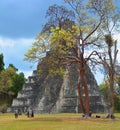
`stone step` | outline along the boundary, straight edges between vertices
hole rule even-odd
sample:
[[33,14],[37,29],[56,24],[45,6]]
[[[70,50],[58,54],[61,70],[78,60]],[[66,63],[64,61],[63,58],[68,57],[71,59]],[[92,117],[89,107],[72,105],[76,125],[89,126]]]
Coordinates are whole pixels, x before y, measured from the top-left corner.
[[22,94],[20,93],[18,94],[17,99],[20,98],[26,98],[31,97],[35,97],[36,96],[35,92],[34,94],[32,90],[31,92],[26,92]]
[[26,100],[36,98],[36,94],[32,94],[34,95],[29,95],[22,97],[17,97],[16,100]]

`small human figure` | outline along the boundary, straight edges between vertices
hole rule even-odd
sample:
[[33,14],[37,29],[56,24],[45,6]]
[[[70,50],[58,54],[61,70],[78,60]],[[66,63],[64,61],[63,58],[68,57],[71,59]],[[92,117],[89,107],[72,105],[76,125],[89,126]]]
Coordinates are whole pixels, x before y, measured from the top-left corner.
[[27,111],[27,116],[30,117],[34,117],[34,112],[32,108],[30,106]]
[[18,115],[22,115],[22,113],[21,109],[18,109]]
[[27,117],[29,117],[30,116],[29,109],[27,111]]
[[14,113],[16,119],[17,117],[18,119],[18,110],[16,109]]
[[32,108],[31,118],[32,117],[34,117],[34,112]]
[[92,117],[92,111],[89,112],[89,117]]
[[33,109],[29,108],[29,117],[32,117],[32,110]]
[[26,107],[24,108],[24,112],[27,116],[27,111],[28,111]]

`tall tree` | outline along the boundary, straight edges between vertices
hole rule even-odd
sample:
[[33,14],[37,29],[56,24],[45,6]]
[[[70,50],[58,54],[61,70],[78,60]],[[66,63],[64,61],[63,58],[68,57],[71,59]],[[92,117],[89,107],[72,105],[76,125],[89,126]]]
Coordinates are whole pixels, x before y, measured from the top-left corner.
[[[64,25],[64,22],[55,24],[56,20],[54,22],[53,21],[54,25],[50,23],[50,28],[53,27],[50,31],[51,35],[48,35],[51,37],[47,38],[50,40],[43,39],[46,38],[42,36],[43,34],[46,36],[46,31],[42,31],[42,34],[40,33],[38,36],[37,41],[34,43],[32,49],[29,50],[25,55],[27,60],[34,60],[38,58],[41,58],[39,54],[43,53],[46,45],[46,41],[49,45],[51,50],[52,50],[51,57],[47,63],[55,64],[59,64],[56,68],[61,66],[61,65],[66,67],[70,66],[74,63],[75,64],[78,71],[78,87],[77,87],[81,108],[86,117],[89,116],[90,110],[90,104],[89,91],[86,76],[86,69],[89,62],[95,60],[94,56],[99,54],[98,53],[96,49],[96,48],[100,46],[96,41],[99,39],[99,33],[96,31],[100,30],[100,28],[104,19],[104,17],[106,14],[106,7],[109,11],[112,7],[112,3],[108,9],[109,0],[104,0],[97,2],[95,1],[97,0],[89,0],[86,7],[86,3],[80,0],[65,0],[70,6],[73,10],[76,17],[75,21],[74,19],[74,24],[71,24],[71,26],[67,28],[63,28],[65,27],[60,25]],[[61,12],[53,9],[51,13],[49,13],[50,18],[51,19],[57,18],[58,22],[61,18],[61,16],[65,18],[66,16],[67,15],[62,15]],[[85,98],[85,102],[83,102],[83,100],[81,90],[83,88],[84,88]],[[34,46],[37,42],[39,49]],[[80,83],[80,82],[82,81],[82,87]],[[44,47],[43,45],[44,42]]]
[[46,18],[48,19],[46,23],[43,27],[42,31],[40,32],[44,33],[48,33],[46,32],[50,33],[51,29],[51,27],[55,27],[59,26],[57,27],[66,29],[70,28],[74,23],[74,20],[75,16],[73,11],[69,10],[63,6],[60,6],[55,4],[51,6],[50,6],[47,11],[46,14]]
[[[108,59],[104,58],[105,67],[107,64],[107,72],[109,77],[110,89],[110,110],[109,115],[112,119],[114,112],[114,98],[115,94],[114,90],[115,80],[115,72],[116,60],[118,51],[117,48],[117,41],[114,42],[111,36],[112,35],[106,35],[105,38],[105,40],[107,44],[108,54],[109,61],[108,63]],[[114,54],[113,55],[115,56],[112,56],[112,47],[114,43],[114,50],[113,48]]]
[[115,70],[117,63],[117,56],[118,52],[117,45],[117,40],[114,38],[115,32],[116,34],[119,26],[120,18],[119,11],[116,6],[112,4],[112,0],[110,2],[111,4],[112,6],[109,11],[107,10],[106,9],[106,14],[104,18],[103,25],[102,29],[101,27],[101,31],[103,38],[104,48],[102,52],[101,59],[103,60],[101,60],[106,72],[107,76],[108,76],[110,91],[110,107],[109,116],[110,118],[114,117],[114,107],[115,91],[115,84],[116,72],[116,68]]
[[0,71],[4,70],[4,62],[3,58],[4,58],[2,53],[1,55],[0,53]]
[[[87,115],[85,116],[89,116],[90,110],[90,104],[89,91],[87,83],[86,74],[86,68],[89,62],[92,61],[93,63],[93,56],[98,55],[98,53],[95,48],[95,50],[92,50],[96,47],[100,46],[94,42],[96,42],[98,40],[99,36],[96,32],[98,31],[101,26],[102,23],[105,15],[106,14],[105,9],[107,7],[108,3],[108,1],[101,1],[97,2],[93,0],[89,0],[86,7],[84,4],[86,4],[81,0],[65,0],[72,8],[75,12],[77,19],[77,25],[79,28],[79,32],[77,36],[76,49],[78,61],[77,61],[79,69],[79,79],[82,79],[82,81],[84,89],[86,99],[85,104],[82,105],[84,109],[83,109],[84,111],[83,112]],[[79,97],[81,97],[81,90],[80,92],[81,87],[78,79],[78,83],[79,85],[78,87]],[[89,54],[86,57],[86,54],[89,49]],[[81,101],[81,105],[83,102],[84,101]],[[101,5],[105,5],[103,6],[101,8]],[[91,49],[92,49],[91,52],[90,49]]]
[[[98,39],[94,37],[94,39],[92,40],[94,32],[98,29],[101,23],[103,14],[99,15],[99,19],[97,18],[92,19],[86,14],[86,10],[83,11],[83,4],[79,3],[76,3],[76,8],[79,10],[75,10],[77,14],[80,11],[83,14],[78,14],[79,15],[78,20],[79,18],[79,26],[74,24],[68,28],[66,29],[64,25],[64,21],[56,24],[56,21],[61,19],[61,15],[65,20],[66,15],[65,13],[61,14],[61,11],[53,11],[52,10],[52,14],[56,14],[55,16],[50,14],[49,12],[50,18],[57,19],[53,22],[55,26],[50,26],[52,27],[51,32],[52,33],[49,41],[50,46],[54,53],[53,53],[52,57],[54,60],[53,64],[54,63],[57,62],[57,65],[59,62],[59,65],[57,67],[62,65],[67,66],[69,66],[75,63],[77,68],[79,77],[78,78],[78,88],[79,98],[82,110],[87,116],[89,116],[90,108],[89,94],[86,77],[86,72],[87,62],[90,58],[92,56],[93,52],[87,57],[83,56],[85,55],[85,51],[87,51],[89,50],[84,48],[94,44],[93,43]],[[38,47],[43,49],[41,50],[44,50],[42,45],[43,41],[42,39],[43,37],[41,34],[37,37],[39,38],[37,42],[34,43],[34,47],[30,50],[29,50],[27,54],[25,54],[26,58],[36,60],[34,59],[38,58],[40,53],[39,53],[41,49],[37,49],[39,48],[37,47],[39,46],[35,47],[36,43],[40,46]],[[86,98],[85,105],[82,98],[82,96],[80,84],[80,79],[81,79],[85,92],[85,96]],[[45,47],[46,45],[46,39],[44,39],[44,45]],[[60,15],[60,19],[59,17]]]

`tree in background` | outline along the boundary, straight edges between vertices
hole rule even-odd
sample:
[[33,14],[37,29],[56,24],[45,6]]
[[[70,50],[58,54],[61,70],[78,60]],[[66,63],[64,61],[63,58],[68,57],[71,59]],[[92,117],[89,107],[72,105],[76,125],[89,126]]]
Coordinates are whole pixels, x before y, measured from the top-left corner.
[[18,97],[17,96],[18,93],[21,89],[22,91],[23,85],[24,84],[26,80],[24,76],[24,73],[21,72],[21,73],[13,75],[11,79],[12,81],[12,85],[10,89],[10,91],[14,93],[14,97]]
[[109,85],[110,92],[109,97],[110,97],[109,104],[110,102],[109,118],[115,117],[114,116],[114,106],[115,102],[114,104],[115,96],[115,83],[116,75],[117,59],[118,50],[117,45],[117,41],[114,37],[116,32],[117,34],[120,20],[120,16],[119,11],[115,5],[112,6],[110,11],[106,10],[106,14],[103,22],[103,25],[100,31],[101,31],[102,36],[103,40],[102,42],[104,43],[104,48],[102,48],[101,53],[102,51],[101,56],[101,61],[104,67],[104,69],[106,73],[107,78]]
[[[119,76],[120,72],[120,69],[115,70],[117,71],[117,73],[115,83],[115,97],[114,101],[115,99],[114,104],[115,108],[115,112],[120,112],[120,74]],[[116,67],[119,68],[120,68],[120,66]]]
[[3,54],[0,54],[0,71],[4,70],[4,58]]
[[[115,92],[119,95],[120,95],[120,75],[117,75],[116,78],[115,82],[116,82]],[[120,71],[119,69],[118,72],[119,71]],[[120,72],[119,72],[119,73],[120,73]]]
[[55,4],[51,6],[50,6],[47,11],[46,14],[47,21],[45,25],[43,27],[41,33],[49,33],[50,35],[52,26],[53,28],[56,27],[62,28],[66,30],[71,27],[72,27],[72,26],[74,23],[75,14],[74,13],[72,10],[68,10],[65,6],[60,6]]
[[18,70],[13,64],[9,64],[8,68],[11,67],[17,72]]
[[[114,93],[114,112],[120,112],[120,76],[117,76],[115,80]],[[110,101],[110,86],[109,85],[110,83],[108,79],[105,79],[103,83],[99,85],[101,86],[99,86],[101,93],[102,93],[107,104],[109,107]]]
[[22,88],[24,83],[25,83],[26,80],[23,73],[19,73],[18,75],[17,70],[19,70],[15,67],[13,67],[15,66],[11,64],[8,66],[9,67],[1,71],[0,76],[0,80],[1,78],[0,83],[0,92],[5,93],[10,95],[14,95],[16,97],[18,93]]
[[8,66],[9,67],[5,69],[0,72],[0,96],[2,99],[0,101],[0,111],[5,112],[6,112],[7,108],[11,105],[13,98],[15,98],[20,90],[22,89],[23,85],[24,84],[26,80],[23,73],[17,73],[18,69],[12,64],[11,64]]
[[101,92],[102,92],[103,95],[106,102],[107,103],[109,104],[110,98],[109,94],[110,95],[109,81],[107,80],[103,80],[105,81],[101,84],[100,85],[99,87]]
[[[105,62],[104,67],[105,65],[106,69],[108,76],[110,91],[110,110],[109,115],[111,119],[114,115],[113,116],[114,112],[114,104],[115,90],[115,71],[117,56],[118,51],[117,48],[117,41],[113,41],[112,36],[110,35],[106,35],[105,38],[106,42],[108,47],[107,46],[108,52],[108,59],[106,56],[104,59],[104,64]],[[114,47],[112,50],[113,45]],[[108,60],[109,58],[109,62]]]
[[0,76],[0,80],[1,78],[0,83],[0,88],[1,92],[5,93],[9,93],[9,90],[12,85],[12,79],[11,81],[12,76],[14,76],[16,72],[16,70],[14,68],[10,67],[7,68],[2,71],[1,70]]

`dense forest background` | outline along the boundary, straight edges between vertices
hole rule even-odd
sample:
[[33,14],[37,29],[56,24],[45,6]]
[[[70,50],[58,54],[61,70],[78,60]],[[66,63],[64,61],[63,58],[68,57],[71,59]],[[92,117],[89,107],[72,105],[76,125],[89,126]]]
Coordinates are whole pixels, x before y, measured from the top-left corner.
[[20,72],[22,73],[18,73],[18,69],[12,64],[8,64],[10,65],[6,68],[4,68],[5,64],[4,63],[4,58],[3,54],[0,54],[0,110],[1,112],[5,112],[10,105],[11,105],[13,98],[15,98],[20,90],[22,89],[24,82],[25,84],[26,79],[24,75],[24,73]]

